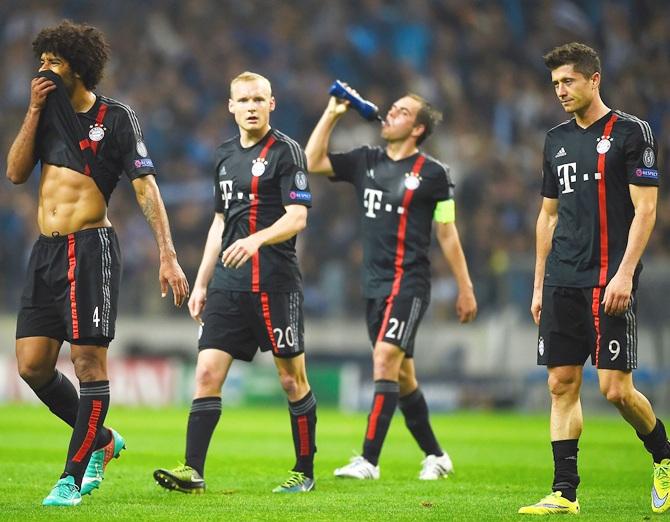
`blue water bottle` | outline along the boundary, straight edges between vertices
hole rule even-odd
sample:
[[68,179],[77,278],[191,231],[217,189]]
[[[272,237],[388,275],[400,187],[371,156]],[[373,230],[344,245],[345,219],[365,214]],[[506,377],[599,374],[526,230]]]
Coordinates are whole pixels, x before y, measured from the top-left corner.
[[365,119],[371,121],[384,121],[378,114],[379,111],[377,106],[373,103],[360,97],[358,94],[354,93],[352,89],[339,80],[335,80],[329,90],[329,94],[339,99],[343,99],[349,101],[351,106]]

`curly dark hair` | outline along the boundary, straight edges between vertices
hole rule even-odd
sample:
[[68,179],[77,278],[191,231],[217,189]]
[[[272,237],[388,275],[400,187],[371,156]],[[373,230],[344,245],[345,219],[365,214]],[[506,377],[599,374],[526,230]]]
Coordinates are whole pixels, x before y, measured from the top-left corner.
[[63,20],[58,26],[43,28],[32,43],[33,51],[38,60],[44,52],[54,53],[68,62],[72,70],[79,75],[86,89],[93,90],[102,78],[104,68],[109,56],[109,47],[102,32],[93,26],[82,24],[76,24],[69,20]]
[[598,54],[594,49],[584,44],[576,42],[572,42],[555,48],[545,55],[543,57],[545,64],[549,70],[553,70],[564,65],[573,65],[574,71],[580,73],[588,79],[592,77],[596,72],[601,73],[601,66]]

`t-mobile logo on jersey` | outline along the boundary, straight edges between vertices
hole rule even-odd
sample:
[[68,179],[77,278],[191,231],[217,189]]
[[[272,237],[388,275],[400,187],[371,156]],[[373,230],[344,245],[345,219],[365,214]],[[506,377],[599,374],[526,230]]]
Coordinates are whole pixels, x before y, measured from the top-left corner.
[[559,181],[563,188],[562,194],[574,192],[574,188],[570,184],[576,182],[576,162],[564,164],[558,166]]
[[220,188],[222,196],[221,196],[225,206],[225,209],[228,209],[229,205],[229,202],[232,197],[232,188],[233,180],[226,180],[224,181],[219,181]]
[[376,217],[375,210],[379,210],[381,207],[381,201],[383,192],[379,190],[372,189],[366,188],[364,192],[364,206],[367,210],[365,216],[369,217],[374,218]]
[[[574,192],[574,185],[577,181],[576,168],[576,164],[574,161],[573,163],[563,164],[557,167],[560,185],[563,187],[563,194]],[[593,180],[597,181],[601,179],[601,174],[596,172],[592,175]],[[588,182],[591,177],[588,173],[582,175],[583,182]]]

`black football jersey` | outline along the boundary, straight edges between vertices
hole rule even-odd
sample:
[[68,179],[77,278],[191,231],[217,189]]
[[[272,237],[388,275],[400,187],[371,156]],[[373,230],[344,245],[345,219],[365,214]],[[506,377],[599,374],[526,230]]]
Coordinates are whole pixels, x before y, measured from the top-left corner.
[[[217,150],[215,156],[215,212],[223,213],[225,226],[222,241],[222,251],[235,241],[270,226],[285,213],[285,206],[296,204],[310,207],[312,198],[308,182],[305,155],[299,144],[281,132],[271,129],[256,145],[246,148],[241,147],[239,135],[223,143]],[[268,292],[287,292],[301,289],[301,278],[295,250],[296,236],[288,240],[274,245],[263,245],[252,258],[239,269],[224,267],[219,258],[211,284],[213,288],[237,291]]]
[[71,105],[60,77],[49,71],[38,74],[50,79],[56,83],[57,89],[51,92],[47,99],[47,105],[40,118],[35,147],[36,159],[44,163],[59,166],[63,166],[92,178],[108,203],[115,186],[123,172],[131,180],[150,174],[155,175],[155,168],[144,143],[142,131],[135,112],[128,106],[113,99],[100,95],[96,95],[96,101],[86,113],[75,113]]
[[448,168],[436,160],[420,152],[402,160],[396,161],[390,159],[382,148],[365,146],[346,153],[330,153],[329,157],[334,171],[331,181],[346,181],[354,185],[362,215],[362,226],[364,261],[362,277],[364,297],[376,298],[399,294],[421,296],[429,296],[430,288],[429,250],[433,217],[437,202],[453,198],[453,184],[449,176]]
[[[629,185],[658,186],[657,145],[648,123],[637,118],[619,111],[612,111],[584,130],[572,119],[552,129],[547,133],[544,150],[542,196],[549,198],[558,198],[558,220],[553,237],[551,252],[546,260],[545,285],[585,288],[606,286],[618,269],[626,249],[629,230],[634,216],[634,207],[630,196]],[[635,287],[642,267],[638,265],[634,279]]]

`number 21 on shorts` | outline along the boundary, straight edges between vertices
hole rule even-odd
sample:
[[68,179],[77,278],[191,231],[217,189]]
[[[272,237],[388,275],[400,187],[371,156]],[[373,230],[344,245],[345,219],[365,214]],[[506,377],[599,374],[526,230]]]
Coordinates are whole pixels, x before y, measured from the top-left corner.
[[389,327],[385,335],[385,337],[392,339],[401,339],[405,326],[405,321],[400,321],[395,318],[389,318]]

